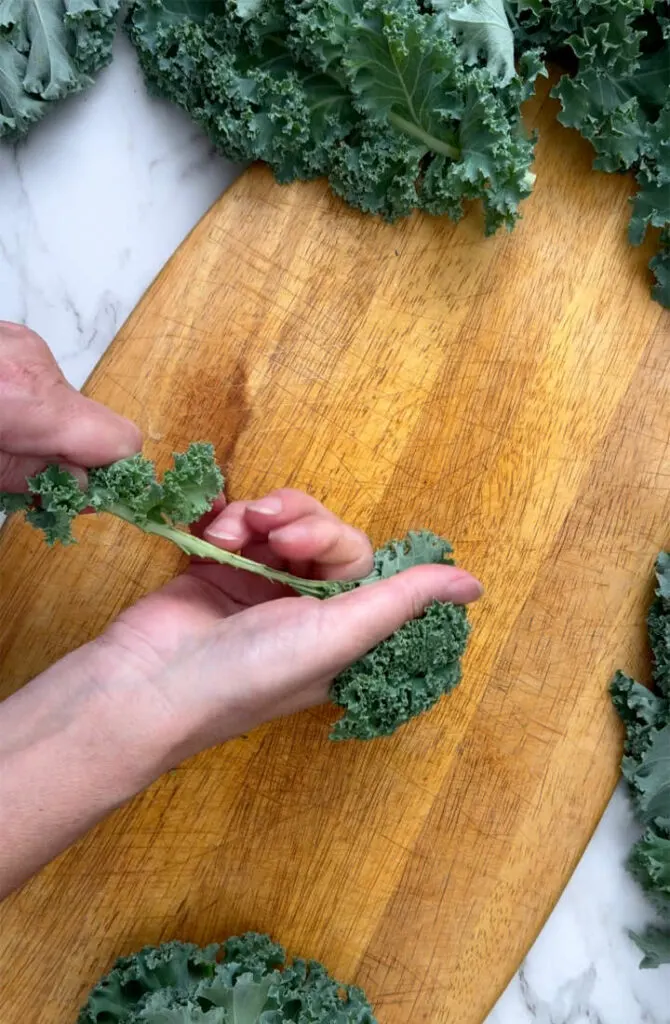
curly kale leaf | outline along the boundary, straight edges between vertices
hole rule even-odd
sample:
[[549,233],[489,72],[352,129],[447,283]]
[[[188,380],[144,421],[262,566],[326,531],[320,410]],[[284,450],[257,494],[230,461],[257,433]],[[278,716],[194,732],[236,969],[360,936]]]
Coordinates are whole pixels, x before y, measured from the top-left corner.
[[530,193],[533,147],[522,127],[519,107],[540,68],[538,62],[524,61],[505,89],[493,69],[467,65],[455,32],[443,15],[420,9],[414,0],[250,0],[195,7],[182,0],[135,0],[128,27],[150,88],[185,108],[227,156],[238,161],[265,160],[281,182],[327,175],[333,190],[352,206],[393,219],[418,210],[459,217],[465,200],[483,199],[486,209],[488,231],[515,222],[520,201]]
[[88,487],[83,491],[75,476],[54,464],[27,480],[29,494],[21,495],[0,492],[0,512],[25,511],[27,522],[43,532],[49,545],[73,543],[72,522],[87,506],[98,512],[109,512],[132,523],[147,532],[154,532],[192,523],[210,509],[213,501],[222,492],[224,479],[216,463],[213,446],[205,443],[190,444],[187,452],[174,455],[174,468],[165,472],[162,484],[157,480],[154,463],[139,454],[104,467],[88,471]]
[[[345,715],[332,727],[331,740],[368,739],[392,734],[402,724],[432,707],[440,698],[456,686],[461,676],[460,660],[465,650],[470,630],[465,609],[448,603],[434,602],[420,618],[409,621],[365,656],[337,676],[331,687],[331,701],[345,709]],[[409,533],[404,541],[392,541],[375,553],[375,569],[366,582],[387,578],[412,566],[426,564],[452,564],[450,544],[427,531]]]
[[625,726],[625,754],[637,763],[648,749],[655,732],[670,720],[670,704],[665,698],[655,693],[621,672],[617,672],[611,684],[611,694],[613,703]]
[[78,1017],[79,1024],[241,1024],[376,1024],[369,1004],[359,989],[341,984],[332,978],[320,963],[297,960],[289,963],[283,948],[264,935],[248,933],[228,940],[223,946],[213,945],[201,948],[191,943],[172,941],[157,947],[146,947],[134,955],[120,958],[109,973],[94,987]]
[[466,64],[476,64],[482,55],[492,74],[505,85],[515,76],[514,37],[507,16],[503,0],[433,0],[432,7],[442,15],[460,43],[460,52]]
[[110,62],[120,0],[0,0],[0,137],[21,135],[47,112],[53,102],[92,84],[94,74]]
[[576,129],[593,144],[596,154],[594,167],[610,172],[633,171],[639,188],[633,199],[629,235],[631,243],[640,245],[650,227],[662,229],[660,252],[649,264],[656,278],[652,297],[670,308],[670,2],[661,0],[513,0],[519,21],[518,42],[524,39],[527,45],[541,45],[561,60],[566,51],[577,65],[575,73],[563,75],[554,90],[562,105],[559,121]]
[[619,671],[616,675],[611,688],[613,702],[625,725],[626,733],[622,772],[628,783],[633,805],[646,830],[631,852],[628,867],[659,911],[665,928],[650,928],[642,935],[633,936],[645,955],[641,967],[654,967],[670,961],[670,553],[664,552],[659,555],[656,566],[658,586],[647,619],[649,639],[652,656],[652,672],[657,692],[650,691]]
[[629,868],[631,872],[649,896],[650,900],[663,912],[670,914],[670,837],[656,829],[650,827],[632,849],[629,860]]
[[670,928],[664,929],[650,925],[643,934],[631,933],[632,937],[645,955],[640,964],[640,968],[656,968],[665,964],[670,964]]
[[[73,543],[71,528],[73,519],[85,508],[88,502],[75,477],[70,473],[53,464],[36,476],[29,479],[28,484],[32,494],[32,500],[24,497],[27,521],[34,527],[43,531],[47,542],[51,545],[58,541],[64,544]],[[0,511],[11,512],[15,501],[15,495],[0,495]]]
[[625,756],[622,763],[622,772],[629,784],[631,795],[639,816],[643,823],[670,829],[670,724],[650,732],[648,745],[641,756]]
[[648,615],[649,640],[653,655],[652,670],[654,684],[669,702],[670,700],[670,552],[662,552],[657,561],[657,579],[658,585],[655,598]]

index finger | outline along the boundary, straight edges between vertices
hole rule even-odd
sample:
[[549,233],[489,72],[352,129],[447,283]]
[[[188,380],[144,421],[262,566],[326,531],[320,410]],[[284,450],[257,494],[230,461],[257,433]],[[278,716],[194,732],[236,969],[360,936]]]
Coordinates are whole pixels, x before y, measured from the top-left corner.
[[283,488],[274,491],[257,501],[235,502],[209,526],[206,532],[209,539],[244,548],[253,539],[255,545],[265,542],[270,551],[297,574],[326,579],[355,579],[366,575],[372,570],[373,554],[369,540],[363,532],[343,522],[316,499],[298,490]]

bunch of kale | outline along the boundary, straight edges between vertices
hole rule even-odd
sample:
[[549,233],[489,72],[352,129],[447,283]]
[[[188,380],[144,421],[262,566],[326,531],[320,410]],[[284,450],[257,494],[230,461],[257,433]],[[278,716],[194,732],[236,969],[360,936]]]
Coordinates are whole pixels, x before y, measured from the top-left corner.
[[[518,76],[514,70],[513,40],[503,14],[504,38],[480,32],[470,64],[460,38],[469,36],[467,22],[455,30],[450,21],[449,2],[427,12],[413,0],[225,0],[192,5],[181,0],[142,0],[132,9],[129,30],[150,88],[186,109],[223,153],[237,161],[263,160],[281,182],[326,176],[333,190],[352,206],[393,219],[419,209],[456,218],[461,215],[463,200],[480,198],[485,207],[487,231],[515,221],[520,200],[531,192],[532,144],[521,126],[520,103],[528,96],[541,65],[534,53],[522,58]],[[484,65],[489,58],[494,62],[495,74]]]

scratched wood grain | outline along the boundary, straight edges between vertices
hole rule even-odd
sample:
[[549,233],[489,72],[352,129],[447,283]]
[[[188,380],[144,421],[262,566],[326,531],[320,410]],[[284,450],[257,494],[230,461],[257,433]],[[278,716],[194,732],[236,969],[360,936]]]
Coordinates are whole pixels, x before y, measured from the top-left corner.
[[[655,552],[670,539],[670,321],[649,298],[645,251],[626,244],[628,179],[591,172],[589,147],[554,121],[555,106],[541,94],[527,116],[540,130],[537,186],[514,233],[485,240],[477,210],[457,224],[418,217],[393,227],[357,215],[331,197],[322,183],[279,188],[261,168],[247,173],[211,210],[154,283],[91,378],[86,392],[138,420],[159,463],[192,438],[212,439],[228,469],[231,495],[256,497],[276,485],[302,486],[380,541],[411,527],[427,526],[452,538],[460,561],[482,577],[489,593],[472,615],[475,628],[461,688],[434,711],[385,742],[329,745],[330,708],[270,725],[185,764],[101,825],[0,908],[0,977],[3,1024],[67,1024],[86,991],[117,955],[175,936],[205,943],[248,928],[272,932],[294,952],[324,960],[339,977],[365,987],[383,1024],[479,1024],[525,953],[567,881],[610,795],[617,776],[620,734],[607,698],[608,677],[619,664],[643,673],[644,615]],[[177,571],[179,555],[119,524],[82,522],[79,548],[48,552],[26,527],[12,523],[1,538],[0,656],[3,696],[99,630],[124,606]]]

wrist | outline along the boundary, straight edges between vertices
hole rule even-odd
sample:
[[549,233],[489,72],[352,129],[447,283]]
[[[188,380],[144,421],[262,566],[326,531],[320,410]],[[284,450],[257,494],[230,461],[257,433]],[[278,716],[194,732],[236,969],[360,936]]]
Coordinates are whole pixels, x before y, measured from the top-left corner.
[[101,768],[115,778],[122,799],[130,798],[145,788],[177,763],[175,751],[180,743],[179,726],[170,708],[162,698],[159,669],[152,673],[129,653],[112,645],[108,647],[103,635],[72,654],[81,657],[80,668],[89,688],[84,706],[79,707],[78,732],[85,737],[93,734],[96,748],[103,762]]
[[168,765],[168,744],[146,722],[143,691],[125,665],[108,678],[105,663],[93,643],[73,652],[0,704],[0,819],[3,823],[3,842],[0,846],[0,899],[102,819],[156,779]]
[[141,674],[127,658],[110,656],[96,640],[68,654],[1,704],[3,722],[0,758],[29,753],[35,761],[75,772],[80,780],[88,779],[99,798],[118,805],[151,783],[170,765],[168,732],[155,708],[150,706]]

